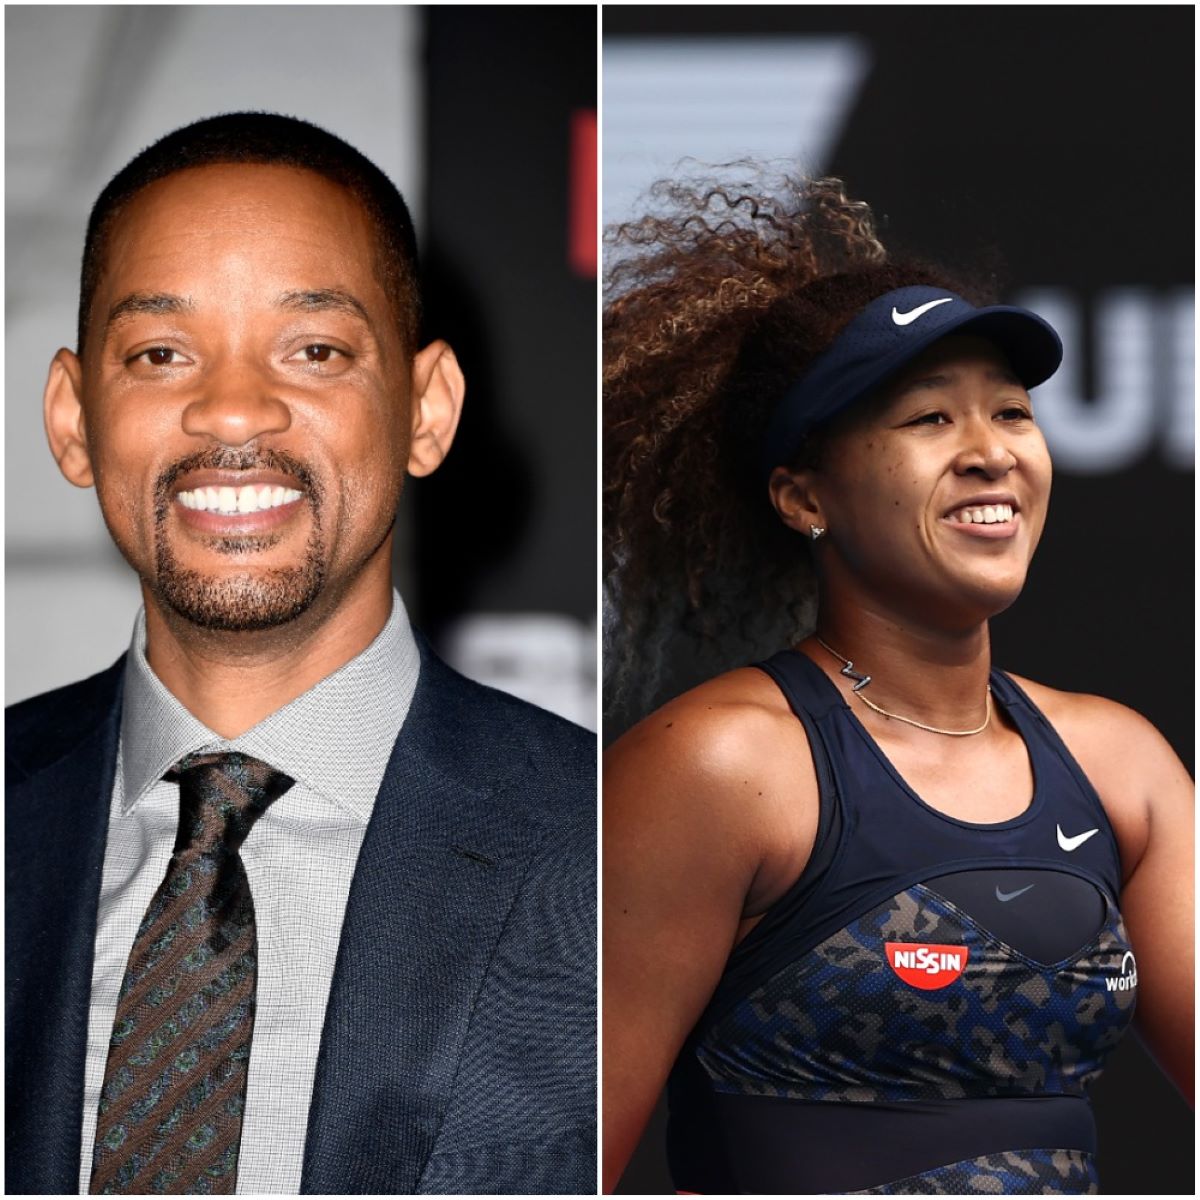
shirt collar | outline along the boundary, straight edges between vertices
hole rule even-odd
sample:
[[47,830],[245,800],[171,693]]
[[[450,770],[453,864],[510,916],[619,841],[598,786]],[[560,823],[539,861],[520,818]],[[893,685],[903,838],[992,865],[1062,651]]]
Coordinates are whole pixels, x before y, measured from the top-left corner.
[[125,694],[121,730],[123,813],[128,813],[173,764],[187,753],[236,750],[260,758],[366,822],[369,818],[394,743],[410,707],[419,674],[420,655],[402,599],[394,590],[391,616],[376,639],[356,657],[234,740],[222,739],[182,705],[151,669],[145,655],[146,637],[144,608],[138,613],[126,662]]

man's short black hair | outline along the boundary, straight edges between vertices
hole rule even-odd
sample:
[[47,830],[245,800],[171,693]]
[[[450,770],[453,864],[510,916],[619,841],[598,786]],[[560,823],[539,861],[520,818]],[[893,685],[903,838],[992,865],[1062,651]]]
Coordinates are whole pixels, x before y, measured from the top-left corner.
[[415,237],[409,212],[397,188],[380,169],[347,142],[307,121],[265,112],[237,112],[201,120],[171,132],[140,153],[107,184],[94,205],[88,223],[81,272],[77,352],[83,353],[91,304],[104,267],[108,237],[114,221],[131,199],[151,183],[185,169],[221,164],[281,165],[309,170],[345,188],[360,201],[375,231],[381,280],[393,305],[405,349],[415,351],[420,331],[421,310]]

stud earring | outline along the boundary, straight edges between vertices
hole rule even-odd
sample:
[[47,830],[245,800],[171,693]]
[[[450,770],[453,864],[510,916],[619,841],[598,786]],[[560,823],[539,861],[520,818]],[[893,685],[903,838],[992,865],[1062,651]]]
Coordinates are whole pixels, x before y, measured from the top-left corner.
[[815,525],[810,527],[809,536],[814,542],[824,535],[827,530],[823,527]]

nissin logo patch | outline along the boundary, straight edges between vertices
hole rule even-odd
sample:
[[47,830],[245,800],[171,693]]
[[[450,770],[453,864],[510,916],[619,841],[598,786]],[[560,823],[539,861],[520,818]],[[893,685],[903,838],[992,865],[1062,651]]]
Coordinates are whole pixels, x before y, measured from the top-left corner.
[[939,989],[947,986],[959,978],[968,961],[969,949],[965,946],[886,942],[885,946],[888,962],[895,973],[907,984],[925,990]]

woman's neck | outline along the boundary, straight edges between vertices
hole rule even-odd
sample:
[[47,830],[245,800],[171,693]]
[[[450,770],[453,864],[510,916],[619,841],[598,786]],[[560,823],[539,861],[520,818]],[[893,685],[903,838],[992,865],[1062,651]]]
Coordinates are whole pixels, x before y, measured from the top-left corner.
[[[816,635],[801,647],[848,696],[859,676],[871,676],[871,683],[861,691],[882,708],[939,729],[967,729],[983,719],[990,666],[990,637],[986,620],[963,630],[950,630],[906,620],[864,607],[824,606],[817,621]],[[852,661],[855,678],[842,674],[844,660]]]

